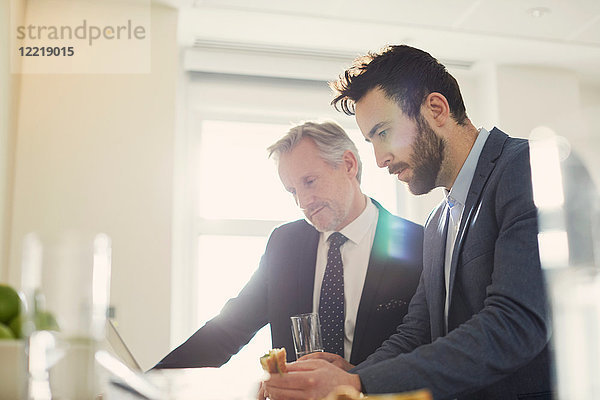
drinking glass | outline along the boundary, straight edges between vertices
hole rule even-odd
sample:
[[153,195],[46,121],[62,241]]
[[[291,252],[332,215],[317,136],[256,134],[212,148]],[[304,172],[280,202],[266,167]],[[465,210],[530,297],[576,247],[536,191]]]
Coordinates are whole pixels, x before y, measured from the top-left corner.
[[35,400],[59,399],[70,400],[95,399],[103,390],[103,372],[94,359],[105,336],[106,313],[108,309],[111,256],[110,238],[102,233],[92,235],[72,232],[42,239],[35,235],[27,236],[24,243],[22,278],[22,290],[26,304],[23,316],[23,332],[27,339],[28,353],[28,399]]
[[307,354],[315,352],[320,352],[324,351],[323,348],[319,316],[317,313],[306,313],[291,317],[292,327],[292,331],[296,355],[297,359]]

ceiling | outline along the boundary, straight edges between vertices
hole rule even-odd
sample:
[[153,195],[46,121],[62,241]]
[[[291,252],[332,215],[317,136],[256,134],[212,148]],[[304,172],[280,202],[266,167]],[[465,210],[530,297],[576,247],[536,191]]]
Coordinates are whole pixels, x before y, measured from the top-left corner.
[[288,49],[287,51],[309,52],[355,56],[389,43],[406,43],[426,50],[441,60],[468,65],[478,62],[491,62],[504,65],[518,65],[539,66],[572,70],[584,82],[600,86],[600,0],[372,0],[368,1],[348,0],[305,0],[301,2],[277,0],[163,0],[162,2],[178,8],[180,17],[179,35],[180,43],[185,46],[212,43],[252,47]]

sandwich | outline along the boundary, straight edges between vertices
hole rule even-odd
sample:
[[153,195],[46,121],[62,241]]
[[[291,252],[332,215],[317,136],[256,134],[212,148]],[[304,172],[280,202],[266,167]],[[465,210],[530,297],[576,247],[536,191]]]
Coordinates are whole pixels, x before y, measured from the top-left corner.
[[281,348],[277,349],[272,349],[267,353],[260,358],[260,362],[264,370],[272,374],[275,373],[279,373],[281,374],[287,372],[286,363],[286,352],[285,348]]
[[426,389],[409,392],[393,394],[371,395],[366,396],[359,392],[351,386],[342,385],[337,387],[326,397],[322,400],[433,400],[431,393]]

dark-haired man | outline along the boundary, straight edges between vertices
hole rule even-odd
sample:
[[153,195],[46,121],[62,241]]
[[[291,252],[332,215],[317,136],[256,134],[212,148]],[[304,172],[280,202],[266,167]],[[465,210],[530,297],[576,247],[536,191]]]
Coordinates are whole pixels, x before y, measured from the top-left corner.
[[445,188],[446,196],[430,215],[425,230],[423,274],[407,315],[398,329],[377,351],[354,369],[334,355],[322,354],[291,364],[285,376],[273,376],[264,385],[265,392],[274,400],[322,397],[338,384],[348,384],[368,394],[398,392],[421,388],[431,389],[435,399],[551,399],[548,345],[550,327],[545,290],[538,252],[536,208],[533,204],[528,142],[512,138],[495,128],[490,131],[478,129],[468,119],[457,82],[438,61],[424,51],[406,46],[394,46],[358,59],[332,86],[338,94],[333,103],[348,114],[354,115],[365,139],[373,145],[377,163],[406,184],[414,195],[427,193],[437,186]]

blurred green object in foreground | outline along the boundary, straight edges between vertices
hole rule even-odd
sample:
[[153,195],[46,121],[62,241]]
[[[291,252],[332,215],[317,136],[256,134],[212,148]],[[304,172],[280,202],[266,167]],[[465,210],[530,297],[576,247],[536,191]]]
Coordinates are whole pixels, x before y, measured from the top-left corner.
[[[57,322],[53,314],[47,311],[40,311],[35,313],[34,317],[34,321],[35,330],[44,330],[59,331],[59,327]],[[9,328],[13,331],[16,338],[24,338],[23,327],[23,315],[19,315],[9,322]]]
[[15,337],[14,333],[13,332],[9,327],[2,323],[0,323],[0,340],[7,339],[14,339]]
[[9,286],[8,285],[0,284],[0,323],[6,323],[12,319],[19,314],[20,308],[20,298],[16,290]]

